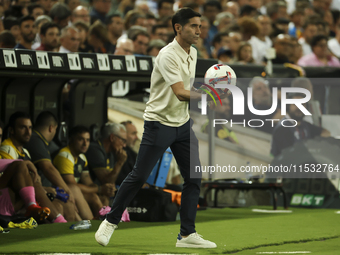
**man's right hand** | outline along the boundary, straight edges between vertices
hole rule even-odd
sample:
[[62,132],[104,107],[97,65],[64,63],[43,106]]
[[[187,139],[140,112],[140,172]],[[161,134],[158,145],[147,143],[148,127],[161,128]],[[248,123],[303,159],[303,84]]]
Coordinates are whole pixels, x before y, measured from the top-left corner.
[[117,162],[121,163],[119,164],[124,164],[127,159],[127,155],[126,151],[122,148],[118,151],[117,151],[116,155],[117,159]]
[[113,196],[115,194],[116,188],[114,184],[110,183],[106,183],[101,186],[101,194],[102,194],[109,197]]

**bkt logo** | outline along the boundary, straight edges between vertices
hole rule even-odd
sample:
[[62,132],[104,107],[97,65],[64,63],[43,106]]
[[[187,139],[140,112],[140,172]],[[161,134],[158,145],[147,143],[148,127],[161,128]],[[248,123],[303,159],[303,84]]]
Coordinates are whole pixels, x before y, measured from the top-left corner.
[[297,205],[308,206],[322,206],[324,202],[324,197],[326,196],[320,195],[316,195],[308,194],[302,195],[304,194],[294,194],[292,197],[290,204],[292,205],[299,206]]

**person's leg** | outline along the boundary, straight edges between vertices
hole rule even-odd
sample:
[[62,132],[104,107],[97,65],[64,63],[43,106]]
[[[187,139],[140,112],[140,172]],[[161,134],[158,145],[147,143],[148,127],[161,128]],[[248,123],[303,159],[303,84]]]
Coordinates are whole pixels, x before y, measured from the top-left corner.
[[121,219],[124,210],[127,207],[138,191],[146,181],[157,162],[164,152],[172,143],[176,138],[176,128],[165,126],[157,122],[150,122],[146,121],[144,127],[144,131],[140,147],[134,168],[133,169],[122,183],[118,190],[112,205],[110,213],[108,213],[106,218],[108,222],[118,225]]
[[89,206],[89,205],[85,199],[83,194],[80,189],[77,185],[68,185],[75,198],[77,208],[78,208],[79,213],[80,217],[84,220],[91,220],[93,219],[93,215]]
[[190,178],[190,171],[194,171],[194,165],[200,165],[198,147],[198,141],[191,128],[190,121],[189,121],[178,129],[178,138],[175,143],[171,144],[171,149],[179,166],[182,175],[184,179],[181,201],[180,213],[181,223],[180,235],[185,236],[195,232],[195,221],[200,190],[201,178]]
[[96,193],[83,193],[85,199],[89,205],[91,209],[94,216],[97,217],[99,214],[100,209],[104,208],[103,207],[103,205],[99,197]]

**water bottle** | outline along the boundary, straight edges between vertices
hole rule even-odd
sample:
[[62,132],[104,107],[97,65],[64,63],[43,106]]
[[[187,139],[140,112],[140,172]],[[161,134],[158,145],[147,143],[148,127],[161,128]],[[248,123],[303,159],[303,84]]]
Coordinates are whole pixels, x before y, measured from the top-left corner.
[[91,226],[91,221],[89,220],[84,220],[77,222],[77,223],[70,226],[70,229],[77,230],[89,229],[92,225]]

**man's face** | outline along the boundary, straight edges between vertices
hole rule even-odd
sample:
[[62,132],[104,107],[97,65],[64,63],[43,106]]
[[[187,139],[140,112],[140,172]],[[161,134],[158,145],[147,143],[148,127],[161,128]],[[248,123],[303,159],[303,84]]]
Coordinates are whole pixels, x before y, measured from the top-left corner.
[[278,10],[277,17],[278,18],[289,18],[288,14],[287,13],[287,8],[283,6],[280,6]]
[[30,140],[32,132],[32,123],[30,119],[22,118],[20,118],[16,120],[14,129],[10,128],[10,136],[12,140],[16,142],[20,145],[22,146],[28,142]]
[[45,36],[41,35],[42,43],[49,49],[54,49],[58,47],[59,43],[59,37],[60,35],[59,30],[57,27],[53,27],[48,29]]
[[233,14],[234,16],[234,18],[238,18],[239,16],[239,11],[240,9],[238,4],[234,2],[231,2],[231,1],[227,3],[226,6],[226,7],[225,11],[227,11]]
[[112,133],[113,139],[112,144],[112,148],[114,152],[117,152],[125,147],[127,143],[127,134],[125,130],[121,129],[117,135],[113,134]]
[[[301,110],[294,104],[290,104],[288,108],[288,113],[291,118],[297,121],[301,121],[302,120],[304,116],[303,112],[301,112]],[[294,96],[296,97],[293,97],[293,99],[300,99],[302,98],[298,96]],[[307,108],[306,102],[305,104],[301,104],[306,108]]]
[[282,34],[278,36],[276,41],[274,45],[274,47],[276,51],[276,55],[281,56],[283,56],[290,57],[293,51],[293,43],[288,35],[282,35]]
[[201,22],[199,17],[194,17],[188,20],[190,21],[182,27],[181,25],[180,29],[181,30],[177,32],[185,42],[191,45],[192,44],[197,44],[199,38],[201,33],[200,29],[201,25]]
[[109,32],[113,34],[114,36],[119,37],[122,35],[123,30],[124,26],[123,21],[121,17],[114,17],[111,19],[112,23],[108,25]]
[[122,43],[118,46],[120,47],[117,47],[115,52],[114,55],[133,55],[134,50],[134,46],[132,42],[128,41]]
[[41,0],[37,2],[38,4],[42,6],[45,11],[46,12],[48,13],[51,9],[54,3],[52,0]]
[[80,0],[70,0],[68,4],[68,6],[71,11],[72,12],[76,7],[80,5]]
[[257,105],[261,105],[265,106],[270,105],[271,101],[271,93],[268,86],[264,83],[260,81],[258,81],[253,84],[253,96],[254,104]]
[[173,4],[171,3],[163,2],[162,6],[161,7],[158,11],[159,17],[172,16],[174,13],[173,8]]
[[219,23],[217,29],[218,27],[218,31],[224,31],[228,29],[232,23],[232,19],[228,17],[224,17],[226,18],[222,18]]
[[34,9],[33,9],[31,17],[32,15],[36,21],[36,19],[38,19],[36,18],[44,14],[44,9],[39,7],[38,7]]
[[146,55],[146,51],[149,43],[149,38],[147,36],[143,35],[138,35],[136,39],[133,43],[134,43],[134,52],[137,54],[141,54]]
[[260,34],[263,36],[268,36],[270,34],[272,30],[271,21],[270,17],[265,16],[261,16],[258,18],[258,22],[260,29]]
[[22,22],[22,23],[20,27],[22,39],[27,43],[31,43],[35,39],[34,26],[34,21],[30,20],[29,20]]
[[216,17],[216,16],[219,12],[218,8],[215,6],[206,6],[206,10],[204,11],[203,15],[208,18],[211,24],[215,21]]
[[169,41],[168,40],[168,32],[167,28],[158,28],[155,31],[154,35],[153,33],[153,39],[160,39],[164,41],[165,42]]
[[325,39],[321,39],[323,40],[318,41],[316,45],[314,46],[312,50],[313,50],[314,54],[319,58],[326,58],[328,53],[327,42]]
[[88,10],[84,8],[79,9],[75,10],[74,14],[72,16],[72,23],[74,23],[78,21],[82,21],[88,25],[90,25],[90,16]]
[[318,31],[317,25],[311,24],[309,24],[304,31],[304,37],[307,42],[308,43],[310,44],[312,38],[317,35]]
[[79,47],[80,41],[79,33],[76,31],[72,29],[69,29],[66,35],[62,38],[61,39],[61,45],[65,48],[71,51],[72,52],[77,52]]
[[234,32],[230,33],[230,46],[229,44],[230,49],[233,53],[237,53],[235,52],[237,51],[239,47],[241,42],[242,42],[242,35],[239,33]]
[[111,8],[111,0],[94,0],[93,3],[93,5],[94,9],[100,13],[105,14],[107,14]]
[[208,21],[201,21],[201,32],[200,37],[203,39],[207,38],[208,36],[209,31],[210,27],[210,23],[209,25]]
[[71,141],[70,145],[74,150],[77,155],[86,153],[89,147],[90,143],[90,135],[88,132],[84,132],[86,133],[76,134],[75,136]]
[[137,129],[136,129],[135,125],[131,124],[126,124],[127,143],[127,146],[132,147],[136,144],[135,143],[138,139],[137,133]]

